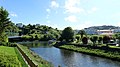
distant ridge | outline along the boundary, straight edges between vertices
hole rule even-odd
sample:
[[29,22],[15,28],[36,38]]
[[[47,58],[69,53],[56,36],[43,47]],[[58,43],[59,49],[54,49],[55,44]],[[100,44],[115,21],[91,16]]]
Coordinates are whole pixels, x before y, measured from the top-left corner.
[[98,30],[102,30],[115,29],[120,29],[120,27],[118,26],[106,25],[102,25],[104,26],[93,26],[86,28],[83,29],[93,29]]

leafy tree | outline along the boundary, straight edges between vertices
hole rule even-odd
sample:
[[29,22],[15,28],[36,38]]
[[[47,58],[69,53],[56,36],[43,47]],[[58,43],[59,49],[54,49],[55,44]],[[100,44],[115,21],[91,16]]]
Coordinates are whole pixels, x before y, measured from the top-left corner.
[[62,32],[62,33],[61,37],[67,41],[67,43],[70,39],[72,41],[74,37],[74,32],[71,27],[66,27]]
[[77,35],[75,37],[77,40],[77,42],[80,42],[80,37],[81,36]]
[[117,43],[120,44],[120,33],[116,33],[118,34],[115,34],[116,39],[118,39]]
[[84,30],[81,30],[77,33],[81,35],[81,39],[84,37],[82,36],[86,34]]
[[39,40],[39,39],[38,35],[35,35],[35,40]]
[[103,39],[103,43],[107,45],[105,46],[108,46],[108,44],[110,41],[110,37],[108,36],[104,36]]
[[82,40],[83,44],[88,44],[88,38],[87,37],[83,37]]
[[101,44],[101,43],[103,39],[104,38],[100,37],[98,39],[98,43]]
[[98,38],[97,36],[93,36],[89,39],[93,42],[93,45],[95,45]]
[[[6,37],[7,39],[6,35],[7,36],[5,33],[5,31],[8,27],[12,26],[12,22],[11,22],[9,17],[8,19],[9,14],[7,10],[2,7],[0,7],[0,41],[7,41]],[[4,37],[5,37],[5,38],[4,39]]]

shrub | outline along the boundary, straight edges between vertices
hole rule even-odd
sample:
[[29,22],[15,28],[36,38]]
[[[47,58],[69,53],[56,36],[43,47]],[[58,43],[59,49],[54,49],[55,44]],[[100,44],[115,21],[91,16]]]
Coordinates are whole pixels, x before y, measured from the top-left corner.
[[93,43],[94,46],[95,44],[98,39],[98,37],[97,36],[92,36],[90,39]]
[[18,45],[16,43],[4,42],[0,42],[0,45],[3,46],[15,47]]
[[88,38],[87,37],[83,37],[82,40],[83,44],[87,44],[88,42]]
[[100,44],[102,42],[103,38],[101,37],[98,38],[98,43]]
[[108,44],[110,41],[110,37],[108,36],[104,36],[103,39],[103,43],[107,45],[105,46],[108,46]]

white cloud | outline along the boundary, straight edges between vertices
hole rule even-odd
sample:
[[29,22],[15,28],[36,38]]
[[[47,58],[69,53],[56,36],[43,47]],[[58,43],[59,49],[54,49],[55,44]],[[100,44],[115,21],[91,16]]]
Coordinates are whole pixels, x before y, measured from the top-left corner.
[[54,8],[58,8],[59,6],[59,4],[55,1],[51,1],[51,7]]
[[17,14],[13,13],[10,13],[10,16],[15,17],[17,17]]
[[50,9],[46,9],[46,10],[49,14],[51,10]]
[[79,13],[84,12],[84,9],[77,6],[80,4],[80,0],[66,0],[65,2],[65,6],[64,6],[66,14],[67,13]]
[[65,21],[72,22],[77,22],[78,20],[76,16],[72,15],[67,17],[66,16]]
[[92,7],[91,9],[86,12],[90,13],[88,14],[93,13],[99,10],[100,9],[96,7]]

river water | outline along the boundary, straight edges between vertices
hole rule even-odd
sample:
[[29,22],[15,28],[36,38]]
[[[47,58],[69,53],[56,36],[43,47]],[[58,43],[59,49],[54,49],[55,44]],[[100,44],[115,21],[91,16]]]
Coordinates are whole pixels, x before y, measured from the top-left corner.
[[29,48],[40,56],[44,59],[50,62],[53,62],[51,63],[55,66],[53,67],[58,67],[59,64],[61,67],[120,67],[120,62],[114,61],[108,59],[97,57],[84,54],[72,51],[68,51],[68,50],[61,49],[49,46],[48,45],[47,43],[43,43],[39,42],[41,43],[25,43],[25,45],[29,46]]

